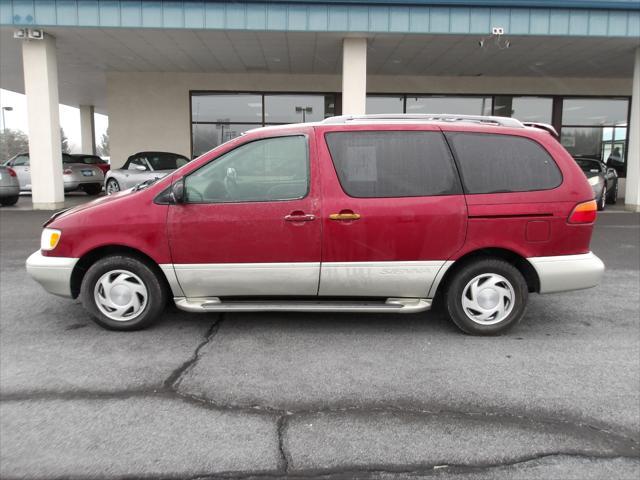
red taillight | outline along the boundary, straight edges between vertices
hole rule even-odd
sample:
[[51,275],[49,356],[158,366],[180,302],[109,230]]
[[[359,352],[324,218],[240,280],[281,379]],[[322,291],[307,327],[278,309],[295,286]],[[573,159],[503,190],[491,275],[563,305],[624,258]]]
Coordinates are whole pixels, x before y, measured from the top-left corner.
[[577,205],[573,210],[568,219],[568,223],[573,224],[583,224],[592,223],[596,220],[597,212],[597,205],[595,199],[590,201],[581,203]]
[[11,169],[13,168],[7,167],[8,172],[11,177],[15,177],[17,176],[15,170]]
[[73,171],[70,169],[64,169],[62,174],[69,175],[73,174]]

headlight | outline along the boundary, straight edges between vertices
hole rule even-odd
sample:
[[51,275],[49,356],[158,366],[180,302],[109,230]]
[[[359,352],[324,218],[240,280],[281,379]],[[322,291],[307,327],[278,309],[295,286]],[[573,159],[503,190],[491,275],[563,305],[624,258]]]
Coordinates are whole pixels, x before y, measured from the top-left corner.
[[61,231],[56,229],[44,228],[41,235],[41,250],[48,251],[52,250],[56,247],[59,242],[61,235]]
[[589,178],[588,177],[588,181],[591,186],[596,186],[601,183],[602,179],[598,176],[594,176]]

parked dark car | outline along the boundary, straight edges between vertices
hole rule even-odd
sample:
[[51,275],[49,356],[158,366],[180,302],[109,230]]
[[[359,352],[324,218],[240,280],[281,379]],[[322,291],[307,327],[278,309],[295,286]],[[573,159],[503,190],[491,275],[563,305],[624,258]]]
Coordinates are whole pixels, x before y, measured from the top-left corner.
[[592,187],[599,210],[604,210],[607,203],[614,204],[617,202],[618,192],[618,174],[614,168],[609,167],[598,159],[590,157],[578,156],[574,158],[587,177],[589,183]]
[[72,154],[71,156],[76,162],[88,165],[92,165],[96,166],[102,170],[103,174],[107,175],[106,174],[110,169],[110,164],[97,155],[81,154]]

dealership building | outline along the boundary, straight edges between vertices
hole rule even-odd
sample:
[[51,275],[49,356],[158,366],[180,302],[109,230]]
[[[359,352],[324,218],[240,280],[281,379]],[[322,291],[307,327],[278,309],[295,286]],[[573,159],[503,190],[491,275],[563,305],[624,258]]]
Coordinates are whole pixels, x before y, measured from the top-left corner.
[[512,116],[523,121],[550,123],[560,132],[561,142],[573,154],[600,158],[620,172],[627,209],[640,210],[640,0],[324,0],[268,1],[0,0],[0,87],[27,94],[34,208],[58,208],[63,201],[58,103],[80,107],[83,153],[94,152],[93,111],[108,115],[112,169],[120,167],[136,151],[169,150],[192,158],[250,129],[265,125],[317,121],[332,115],[375,113],[441,113]]

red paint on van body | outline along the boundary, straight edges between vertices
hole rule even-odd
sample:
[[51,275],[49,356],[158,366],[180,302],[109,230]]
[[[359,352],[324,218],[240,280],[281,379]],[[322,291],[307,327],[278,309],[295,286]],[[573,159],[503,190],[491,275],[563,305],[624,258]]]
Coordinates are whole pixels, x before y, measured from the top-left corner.
[[[531,128],[512,128],[466,124],[381,124],[365,125],[325,124],[256,130],[218,147],[149,187],[134,193],[124,192],[103,198],[63,213],[52,220],[48,226],[63,231],[59,246],[43,255],[80,258],[96,248],[112,245],[124,246],[141,251],[158,263],[333,262],[438,260],[454,260],[476,250],[488,248],[503,248],[527,257],[580,254],[588,252],[594,224],[568,224],[567,219],[576,205],[594,197],[584,175],[563,147],[547,132]],[[393,198],[351,198],[341,188],[324,139],[326,132],[348,130],[404,130],[459,131],[523,136],[536,141],[548,151],[555,160],[563,176],[562,184],[556,189],[530,192]],[[162,205],[153,200],[175,181],[220,155],[246,142],[261,138],[292,134],[305,134],[309,140],[311,182],[308,196],[300,200],[198,205]],[[527,239],[527,225],[535,221],[548,222],[548,239],[532,241]],[[330,220],[328,215],[348,211],[361,215],[360,219],[346,222]],[[315,215],[315,221],[287,222],[284,217],[291,214]]]

